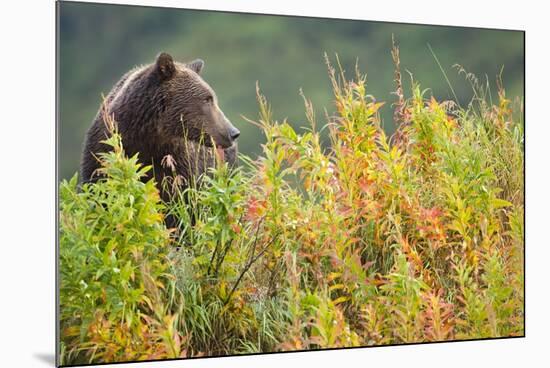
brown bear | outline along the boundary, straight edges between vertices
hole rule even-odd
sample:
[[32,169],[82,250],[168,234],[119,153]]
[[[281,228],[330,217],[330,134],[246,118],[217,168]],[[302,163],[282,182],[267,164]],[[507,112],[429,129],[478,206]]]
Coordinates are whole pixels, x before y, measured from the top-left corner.
[[162,186],[165,177],[177,177],[182,186],[189,185],[191,180],[204,172],[215,164],[216,155],[233,166],[237,159],[237,139],[240,133],[226,117],[219,107],[217,97],[213,90],[200,76],[205,63],[199,59],[189,63],[175,62],[168,53],[160,53],[154,63],[132,69],[117,82],[105,99],[85,137],[81,165],[81,181],[92,182],[99,178],[97,171],[99,163],[96,157],[98,153],[108,151],[110,147],[101,143],[110,134],[104,120],[104,114],[112,116],[116,122],[126,154],[132,156],[137,153],[140,163],[152,166],[148,179],[154,176],[158,187],[164,199],[168,197]]

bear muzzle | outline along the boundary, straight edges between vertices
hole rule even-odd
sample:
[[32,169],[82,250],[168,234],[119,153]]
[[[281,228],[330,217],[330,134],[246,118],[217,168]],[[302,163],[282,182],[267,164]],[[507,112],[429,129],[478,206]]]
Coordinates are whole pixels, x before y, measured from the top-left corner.
[[238,138],[240,135],[240,131],[234,126],[233,126],[229,120],[225,120],[226,128],[226,133],[221,136],[219,140],[216,140],[216,144],[217,148],[228,148],[232,146]]

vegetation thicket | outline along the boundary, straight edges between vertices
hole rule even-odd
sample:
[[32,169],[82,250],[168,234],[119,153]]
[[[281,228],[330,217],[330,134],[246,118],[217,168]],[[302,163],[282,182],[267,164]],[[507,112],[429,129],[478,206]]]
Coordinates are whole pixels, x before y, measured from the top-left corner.
[[[325,125],[321,126],[310,101],[303,97],[310,126],[297,132],[287,121],[275,122],[266,98],[258,91],[260,117],[255,122],[267,139],[257,160],[242,156],[243,166],[233,171],[220,163],[196,185],[175,193],[171,201],[163,204],[153,181],[139,181],[149,168],[139,165],[137,157],[126,157],[120,136],[110,116],[113,134],[106,141],[114,150],[99,156],[106,179],[79,187],[77,175],[60,185],[60,315],[62,364],[172,358],[514,336],[524,335],[524,252],[523,109],[521,101],[511,102],[499,81],[496,94],[470,74],[460,70],[470,82],[474,95],[468,106],[459,106],[456,101],[438,101],[413,80],[409,97],[403,95],[398,50],[394,47],[396,101],[393,106],[397,131],[389,138],[381,126],[378,112],[383,103],[368,94],[366,77],[358,71],[350,81],[337,62],[336,68],[327,61],[337,114],[324,116]],[[163,223],[167,215],[177,218],[179,229],[167,229]],[[320,132],[328,129],[330,148],[321,145]]]

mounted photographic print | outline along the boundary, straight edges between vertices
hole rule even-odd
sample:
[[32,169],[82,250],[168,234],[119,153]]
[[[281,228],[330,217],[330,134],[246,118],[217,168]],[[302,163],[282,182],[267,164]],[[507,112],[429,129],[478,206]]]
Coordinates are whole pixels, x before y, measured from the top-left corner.
[[118,5],[61,1],[57,3],[58,295],[57,364],[65,366],[392,345],[517,337],[524,337],[524,33],[520,31]]

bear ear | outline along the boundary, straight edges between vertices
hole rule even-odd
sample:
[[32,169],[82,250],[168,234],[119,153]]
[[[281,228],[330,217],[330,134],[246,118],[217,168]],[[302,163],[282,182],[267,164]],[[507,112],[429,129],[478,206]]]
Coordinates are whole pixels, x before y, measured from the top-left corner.
[[173,57],[165,52],[161,52],[157,57],[156,62],[156,70],[161,77],[161,79],[165,80],[170,78],[174,75],[175,71],[175,67]]
[[204,61],[201,59],[197,59],[187,64],[188,69],[189,68],[198,74],[200,74],[204,66]]

